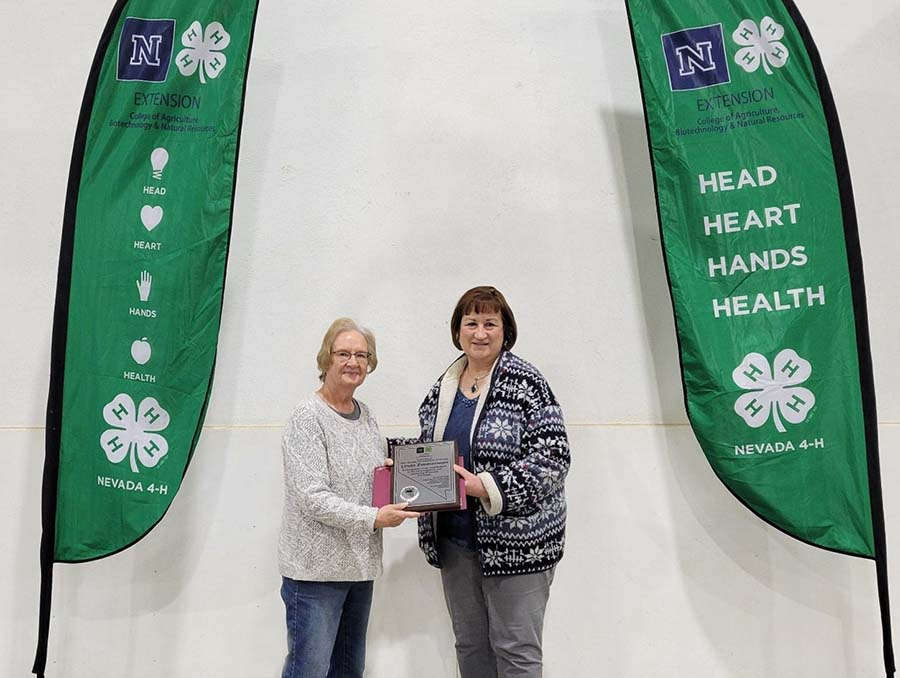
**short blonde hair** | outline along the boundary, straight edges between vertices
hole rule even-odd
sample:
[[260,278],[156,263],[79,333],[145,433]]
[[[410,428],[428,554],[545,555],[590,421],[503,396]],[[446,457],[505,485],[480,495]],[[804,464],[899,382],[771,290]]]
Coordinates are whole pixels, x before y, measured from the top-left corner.
[[349,331],[356,331],[362,334],[367,343],[368,360],[367,373],[373,372],[376,368],[378,363],[375,338],[373,333],[368,329],[360,326],[350,318],[343,317],[335,320],[330,326],[323,337],[321,346],[316,358],[319,371],[319,380],[324,382],[326,373],[333,363],[332,351],[335,340],[341,333]]

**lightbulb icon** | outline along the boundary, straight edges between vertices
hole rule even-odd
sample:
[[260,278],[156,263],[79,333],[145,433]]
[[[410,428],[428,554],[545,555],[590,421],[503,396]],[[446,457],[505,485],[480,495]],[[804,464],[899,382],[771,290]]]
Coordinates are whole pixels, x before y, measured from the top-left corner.
[[162,180],[162,173],[169,159],[169,155],[166,149],[161,147],[158,147],[151,152],[150,161],[153,171],[153,178],[160,181]]

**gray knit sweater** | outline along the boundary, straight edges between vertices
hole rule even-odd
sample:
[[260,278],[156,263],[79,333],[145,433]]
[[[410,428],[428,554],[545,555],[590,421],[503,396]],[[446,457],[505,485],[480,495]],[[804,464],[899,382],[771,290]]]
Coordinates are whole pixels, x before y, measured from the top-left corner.
[[373,469],[383,463],[386,448],[376,422],[366,405],[360,402],[360,417],[356,420],[347,420],[331,409],[317,394],[313,393],[296,407],[286,427],[282,442],[284,462],[285,499],[279,546],[279,567],[282,575],[295,580],[320,581],[360,581],[373,579],[382,572],[382,531],[373,529],[377,510],[371,506]]

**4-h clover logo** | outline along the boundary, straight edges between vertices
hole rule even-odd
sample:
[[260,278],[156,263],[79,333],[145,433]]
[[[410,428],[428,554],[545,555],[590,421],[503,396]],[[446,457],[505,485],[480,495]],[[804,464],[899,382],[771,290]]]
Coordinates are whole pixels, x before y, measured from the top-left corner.
[[149,468],[155,467],[168,451],[168,444],[164,437],[157,432],[165,430],[171,421],[169,415],[153,397],[143,398],[138,408],[128,394],[120,393],[103,408],[103,417],[108,425],[114,427],[103,432],[100,439],[100,443],[111,463],[118,463],[129,457],[132,472],[139,473],[138,463]]
[[789,58],[789,51],[780,41],[784,35],[784,28],[770,17],[765,16],[758,26],[754,21],[746,19],[741,22],[732,34],[732,38],[737,44],[742,46],[735,55],[734,62],[748,72],[755,72],[761,64],[768,75],[773,75],[770,66],[778,68],[783,67]]
[[184,47],[176,57],[176,65],[183,76],[191,76],[199,70],[200,83],[206,84],[205,75],[214,79],[223,71],[227,63],[226,57],[223,52],[230,43],[230,36],[220,22],[212,22],[204,29],[198,21],[194,21],[182,35],[182,43]]
[[808,379],[812,372],[810,363],[801,357],[793,349],[785,349],[777,354],[773,362],[774,372],[765,356],[755,352],[747,354],[739,366],[733,370],[732,376],[736,386],[751,391],[740,396],[735,403],[734,410],[752,428],[761,428],[772,417],[777,430],[782,433],[786,432],[782,418],[793,424],[802,423],[815,403],[815,396],[808,388],[798,386]]

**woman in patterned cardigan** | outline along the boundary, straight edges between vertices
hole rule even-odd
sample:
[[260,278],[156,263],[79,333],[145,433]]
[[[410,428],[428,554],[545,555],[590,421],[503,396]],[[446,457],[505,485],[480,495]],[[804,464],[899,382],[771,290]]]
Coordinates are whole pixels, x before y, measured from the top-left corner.
[[478,498],[464,511],[432,513],[419,518],[419,543],[429,563],[441,569],[445,598],[456,638],[456,649],[461,678],[541,677],[542,673],[542,633],[544,613],[554,570],[563,553],[566,512],[564,481],[571,461],[562,411],[547,383],[536,368],[510,352],[518,333],[513,313],[502,294],[493,287],[476,287],[464,293],[450,318],[452,343],[463,352],[432,387],[419,410],[422,441],[456,440],[465,463],[455,469],[465,480],[467,495]]

